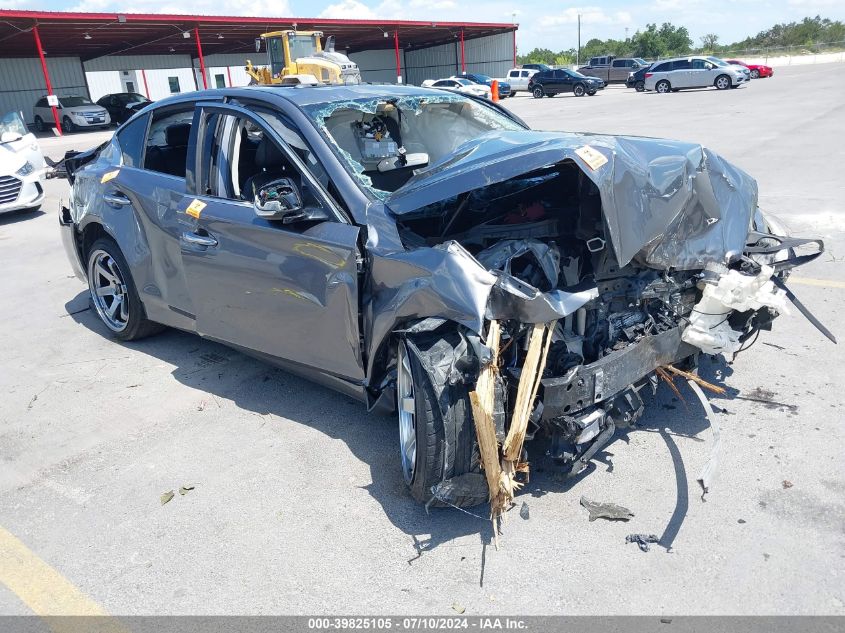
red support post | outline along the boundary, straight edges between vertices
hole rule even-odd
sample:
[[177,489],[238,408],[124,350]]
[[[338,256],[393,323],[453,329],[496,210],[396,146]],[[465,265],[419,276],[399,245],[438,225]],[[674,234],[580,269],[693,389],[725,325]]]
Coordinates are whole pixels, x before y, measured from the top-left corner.
[[141,69],[142,77],[144,85],[145,93],[145,94],[148,100],[150,97],[149,90],[146,76],[145,71],[144,69]]
[[231,73],[231,67],[227,65],[227,69],[228,83],[229,81],[228,87],[233,87],[233,85]]
[[[48,95],[52,95],[53,91],[47,67],[43,49],[37,24],[33,28],[33,33],[40,60],[43,74],[45,81]],[[62,136],[62,131],[57,108],[56,106],[51,106],[57,133]]]
[[207,89],[206,69],[202,49],[198,27],[195,27],[194,32],[197,46],[198,56],[202,78],[203,88]]
[[513,34],[513,67],[517,67],[517,52],[516,35],[516,31],[517,29],[518,28],[514,27]]
[[464,30],[462,27],[460,34],[460,41],[461,63],[461,69],[463,73],[466,73],[465,52]]
[[398,33],[397,29],[394,33],[395,58],[396,66],[397,84],[403,83],[402,82],[399,42]]

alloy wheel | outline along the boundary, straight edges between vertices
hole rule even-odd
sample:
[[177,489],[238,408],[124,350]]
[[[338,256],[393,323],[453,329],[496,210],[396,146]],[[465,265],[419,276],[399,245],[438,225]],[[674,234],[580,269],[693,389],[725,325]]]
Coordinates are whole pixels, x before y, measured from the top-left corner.
[[400,341],[398,348],[397,371],[397,406],[399,422],[400,450],[403,474],[406,482],[410,485],[414,479],[416,460],[416,404],[413,378],[408,350],[405,341]]
[[122,274],[114,258],[106,250],[98,250],[90,255],[88,275],[90,294],[96,311],[105,324],[114,332],[121,332],[126,329],[129,319],[129,294]]

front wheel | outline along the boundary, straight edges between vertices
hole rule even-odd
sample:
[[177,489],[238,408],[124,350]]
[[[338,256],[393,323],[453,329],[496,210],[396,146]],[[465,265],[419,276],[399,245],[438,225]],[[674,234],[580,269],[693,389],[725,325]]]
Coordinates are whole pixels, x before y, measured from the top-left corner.
[[543,87],[537,86],[533,88],[532,93],[533,97],[537,99],[541,99],[544,95]]
[[636,82],[634,87],[637,92],[642,92],[645,90],[644,85],[644,81],[641,80]]
[[65,116],[62,120],[62,128],[64,132],[69,133],[75,131],[76,126],[69,117]]
[[586,94],[589,96],[595,96],[597,93],[597,91],[593,90],[594,91],[590,91]]
[[671,87],[670,83],[666,80],[661,80],[656,84],[655,89],[657,93],[663,94],[667,93],[671,91]]
[[576,84],[573,88],[573,94],[577,97],[583,97],[586,92],[584,85],[579,83],[580,84]]
[[760,77],[760,73],[758,69],[755,69],[751,70],[750,75],[752,79],[757,79]]
[[719,90],[723,90],[731,88],[732,83],[730,79],[727,75],[719,75],[714,82],[714,86]]
[[128,264],[114,241],[110,238],[101,238],[92,245],[88,255],[87,273],[90,298],[97,315],[116,338],[123,341],[130,341],[148,336],[161,330],[162,326],[147,319],[145,311],[130,273]]
[[[442,336],[434,335],[399,341],[397,352],[397,406],[399,426],[400,453],[403,475],[413,497],[422,504],[432,500],[432,487],[444,480],[471,472],[478,460],[473,458],[476,442],[467,386],[461,383],[445,385],[442,376],[438,378],[435,372],[443,358],[453,358],[462,340],[456,331]],[[457,506],[467,506],[486,501],[484,497],[477,499],[467,497],[450,500]]]

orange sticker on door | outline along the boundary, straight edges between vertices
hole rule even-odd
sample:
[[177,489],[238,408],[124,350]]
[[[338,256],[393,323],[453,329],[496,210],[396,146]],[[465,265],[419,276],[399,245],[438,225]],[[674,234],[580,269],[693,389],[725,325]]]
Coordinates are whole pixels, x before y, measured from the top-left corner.
[[575,153],[594,171],[596,170],[608,162],[608,160],[606,156],[594,148],[590,147],[588,144],[575,150]]
[[199,218],[202,211],[207,205],[203,202],[195,198],[191,203],[186,209],[186,214],[187,214],[195,218]]
[[108,172],[104,173],[101,178],[101,184],[109,181],[113,179],[118,176],[120,170],[115,170]]

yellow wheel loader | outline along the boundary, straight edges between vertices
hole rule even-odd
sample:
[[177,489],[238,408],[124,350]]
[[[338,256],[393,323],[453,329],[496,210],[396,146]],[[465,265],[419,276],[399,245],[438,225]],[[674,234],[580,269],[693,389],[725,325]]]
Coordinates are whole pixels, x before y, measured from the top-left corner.
[[326,41],[326,51],[321,44],[322,31],[298,31],[290,30],[265,33],[260,36],[265,43],[270,66],[253,66],[251,61],[247,60],[246,71],[251,78],[251,83],[271,85],[284,85],[302,83],[361,84],[361,75],[357,65],[345,55],[334,50],[334,36],[329,36]]

